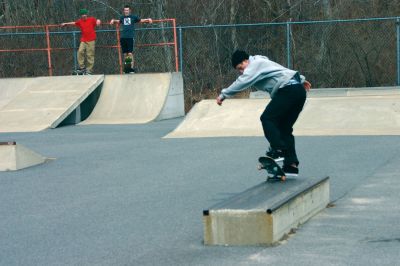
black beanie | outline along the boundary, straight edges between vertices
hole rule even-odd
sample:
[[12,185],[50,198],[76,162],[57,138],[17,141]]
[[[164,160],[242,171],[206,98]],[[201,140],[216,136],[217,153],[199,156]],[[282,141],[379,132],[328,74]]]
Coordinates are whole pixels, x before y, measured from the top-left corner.
[[233,68],[236,68],[237,65],[241,63],[245,60],[249,59],[249,54],[248,54],[244,51],[240,50],[236,50],[232,55],[231,61],[232,59],[232,64]]

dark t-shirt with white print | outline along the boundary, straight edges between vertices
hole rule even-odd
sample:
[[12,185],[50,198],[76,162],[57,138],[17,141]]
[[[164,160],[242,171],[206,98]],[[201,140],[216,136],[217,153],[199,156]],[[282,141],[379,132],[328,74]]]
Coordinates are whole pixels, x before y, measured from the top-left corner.
[[120,19],[121,30],[121,34],[120,37],[123,38],[134,38],[134,24],[140,21],[140,19],[138,16],[134,15],[130,15],[128,16],[122,16]]

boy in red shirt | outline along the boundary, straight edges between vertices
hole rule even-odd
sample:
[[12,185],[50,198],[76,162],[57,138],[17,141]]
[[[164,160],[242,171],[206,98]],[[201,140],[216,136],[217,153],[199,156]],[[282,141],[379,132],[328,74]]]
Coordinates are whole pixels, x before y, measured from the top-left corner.
[[[81,32],[80,46],[78,52],[78,60],[79,68],[77,71],[78,74],[85,74],[89,75],[93,73],[94,62],[95,52],[95,44],[96,36],[95,27],[100,25],[101,21],[93,17],[88,17],[88,9],[81,9],[80,12],[81,17],[78,21],[72,22],[62,23],[61,26],[71,25],[75,25],[76,27],[80,28]],[[85,56],[86,55],[87,65],[85,68]]]

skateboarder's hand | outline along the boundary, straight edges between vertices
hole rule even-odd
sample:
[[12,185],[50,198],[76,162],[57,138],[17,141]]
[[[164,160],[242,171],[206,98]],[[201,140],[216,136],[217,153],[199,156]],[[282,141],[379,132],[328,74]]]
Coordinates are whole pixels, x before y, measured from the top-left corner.
[[311,88],[311,83],[309,81],[305,80],[303,84],[304,87],[307,92],[309,92]]
[[224,99],[223,99],[218,96],[216,99],[217,104],[221,106]]
[[99,26],[101,24],[101,20],[97,19],[96,21],[96,25]]

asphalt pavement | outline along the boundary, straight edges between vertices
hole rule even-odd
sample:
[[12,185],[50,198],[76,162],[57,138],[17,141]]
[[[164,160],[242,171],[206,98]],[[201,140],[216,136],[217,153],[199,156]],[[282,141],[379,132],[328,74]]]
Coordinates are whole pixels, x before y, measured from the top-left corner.
[[202,210],[264,181],[265,173],[256,170],[257,158],[267,150],[267,142],[261,137],[192,138],[188,139],[162,139],[176,127],[182,119],[174,119],[141,125],[75,126],[65,127],[33,133],[0,133],[0,141],[15,141],[45,156],[57,158],[49,163],[13,172],[0,172],[0,265],[399,265],[400,257],[400,201],[399,192],[400,136],[338,136],[298,137],[296,141],[300,162],[300,178],[330,176],[332,207],[325,210],[300,227],[294,234],[274,247],[257,246],[243,247],[203,246]]

